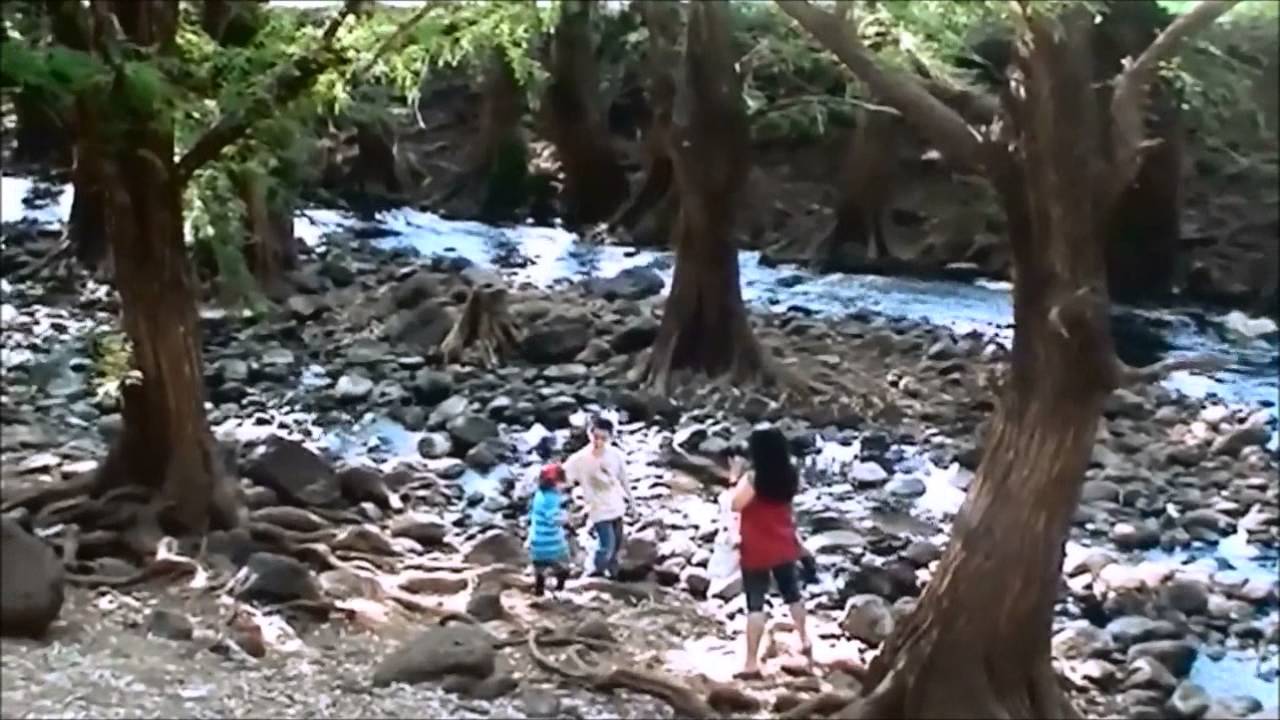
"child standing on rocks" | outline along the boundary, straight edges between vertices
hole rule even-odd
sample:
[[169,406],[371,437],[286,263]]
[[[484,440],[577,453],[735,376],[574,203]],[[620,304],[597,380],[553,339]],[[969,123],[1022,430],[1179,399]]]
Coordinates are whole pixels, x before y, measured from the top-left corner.
[[569,549],[566,537],[562,495],[560,488],[566,478],[562,465],[552,463],[544,466],[540,471],[538,485],[531,502],[528,533],[528,548],[535,575],[535,595],[540,596],[544,595],[547,572],[553,574],[557,581],[556,590],[562,590],[568,574]]

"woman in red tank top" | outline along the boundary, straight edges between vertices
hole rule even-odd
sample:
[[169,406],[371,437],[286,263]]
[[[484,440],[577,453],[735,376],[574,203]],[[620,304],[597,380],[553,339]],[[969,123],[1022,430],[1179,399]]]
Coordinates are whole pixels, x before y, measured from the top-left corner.
[[789,608],[799,635],[805,656],[811,660],[812,652],[806,629],[806,612],[799,588],[799,579],[796,565],[802,554],[796,531],[791,503],[798,489],[798,474],[791,462],[785,437],[777,428],[767,427],[754,430],[749,438],[748,449],[753,472],[747,473],[740,459],[733,464],[731,480],[735,482],[730,503],[733,510],[740,513],[740,558],[747,605],[746,660],[738,677],[743,679],[760,678],[758,655],[765,624],[764,601],[772,577]]

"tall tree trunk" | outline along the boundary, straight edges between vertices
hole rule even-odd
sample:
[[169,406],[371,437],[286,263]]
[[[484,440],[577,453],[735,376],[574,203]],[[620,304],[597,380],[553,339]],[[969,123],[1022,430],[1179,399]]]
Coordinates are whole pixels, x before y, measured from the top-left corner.
[[640,187],[609,221],[610,228],[628,232],[637,243],[643,245],[660,245],[670,238],[679,203],[678,198],[672,191],[674,173],[671,153],[672,115],[676,92],[675,74],[679,57],[676,49],[681,9],[677,3],[659,2],[645,2],[640,5],[648,35],[648,100],[651,116],[644,140],[645,171]]
[[1080,189],[1100,187],[1092,159],[1101,157],[1095,95],[1091,88],[1088,13],[1071,19],[1056,40],[1054,28],[1034,21],[1031,54],[1018,60],[1025,78],[1026,102],[1012,109],[1014,141],[1025,158],[997,170],[994,180],[1007,212],[1016,276],[1014,307],[1015,334],[1009,373],[975,482],[956,518],[950,542],[935,575],[902,628],[891,637],[872,666],[869,686],[880,686],[863,707],[865,717],[1070,717],[1075,713],[1062,694],[1050,662],[1050,636],[1066,535],[1070,528],[1104,400],[1116,382],[1105,292],[1105,256],[1097,234],[1106,211],[1099,195]]
[[868,109],[860,113],[857,127],[852,131],[841,169],[835,223],[831,232],[820,241],[812,256],[814,265],[824,271],[854,267],[861,263],[848,263],[850,250],[862,247],[868,263],[890,259],[884,232],[884,221],[892,196],[898,164],[897,154],[902,127],[901,119],[894,114]]
[[65,232],[77,258],[83,266],[92,270],[106,269],[110,275],[108,244],[106,235],[107,211],[103,150],[100,144],[99,118],[95,109],[87,100],[78,97],[74,104],[75,127],[73,173],[73,201]]
[[[1123,193],[1106,227],[1109,288],[1115,301],[1129,302],[1167,297],[1175,283],[1181,248],[1182,168],[1186,131],[1179,93],[1172,80],[1161,77],[1151,84],[1144,132],[1157,144],[1144,154],[1136,179]],[[1110,3],[1093,36],[1094,80],[1104,88],[1106,81],[1121,69],[1124,59],[1136,56],[1170,23],[1172,17],[1154,0],[1124,0]],[[1102,93],[1104,101],[1108,96],[1105,88]]]
[[275,300],[287,296],[288,290],[284,282],[284,273],[297,267],[298,255],[298,241],[294,235],[291,208],[282,205],[271,195],[269,178],[262,173],[251,169],[243,169],[235,179],[238,192],[246,210],[245,222],[248,235],[244,248],[246,264],[265,294]]
[[[1019,42],[1017,82],[1005,90],[1003,117],[984,134],[973,132],[964,119],[912,78],[881,67],[856,37],[831,15],[803,1],[778,5],[832,51],[886,103],[896,108],[956,166],[985,174],[1000,195],[1007,214],[1014,271],[1014,337],[1010,367],[976,478],[954,522],[951,539],[934,575],[914,609],[883,646],[864,680],[871,693],[839,714],[853,718],[1078,717],[1061,691],[1050,661],[1050,636],[1064,550],[1105,399],[1117,385],[1148,379],[1184,364],[1173,360],[1137,371],[1116,359],[1110,331],[1104,229],[1118,197],[1138,173],[1146,91],[1159,61],[1173,52],[1179,42],[1223,14],[1233,3],[1202,4],[1180,18],[1117,77],[1107,124],[1101,122],[1091,63],[1092,13],[1077,6],[1056,19],[1021,5],[1024,38]],[[1104,152],[1102,127],[1112,131]]]
[[[112,270],[104,265],[110,261],[105,233],[106,217],[106,203],[103,190],[102,151],[98,138],[100,134],[97,110],[83,98],[76,98],[68,115],[71,135],[73,202],[65,233],[77,260],[88,269],[94,271],[106,270],[109,276]],[[51,32],[54,42],[71,49],[88,53],[90,33],[86,14],[76,11],[71,3],[51,3],[46,6],[49,12]]]
[[[200,326],[196,310],[196,293],[184,241],[181,186],[174,162],[174,137],[171,119],[159,107],[133,110],[121,95],[123,84],[119,78],[99,113],[116,113],[115,124],[124,129],[112,138],[92,137],[87,141],[101,150],[102,188],[106,206],[104,230],[114,259],[116,286],[121,298],[122,318],[140,378],[125,383],[122,433],[101,470],[100,480],[105,486],[131,482],[159,489],[172,512],[169,518],[184,531],[207,531],[215,484],[222,479],[222,469],[205,413]],[[93,3],[97,52],[107,54],[119,51],[109,26],[113,14],[129,43],[152,48],[161,56],[173,53],[178,6],[163,2]],[[96,134],[101,124],[79,128]]]
[[659,388],[668,388],[672,371],[687,370],[713,377],[728,375],[739,383],[760,380],[768,368],[749,323],[740,288],[737,251],[732,241],[734,211],[749,170],[750,133],[732,49],[728,5],[721,3],[697,3],[689,7],[684,74],[675,108],[669,148],[680,205],[672,240],[677,255],[673,283],[653,349],[644,370],[650,382]]
[[1172,88],[1162,80],[1152,90],[1151,110],[1147,126],[1148,136],[1160,141],[1144,157],[1134,184],[1123,193],[1106,228],[1108,281],[1115,301],[1126,302],[1166,298],[1172,290],[1178,274],[1181,232],[1183,158],[1185,143],[1185,124]]
[[555,146],[564,176],[563,199],[563,215],[570,226],[588,225],[607,220],[628,196],[627,178],[611,142],[598,99],[599,83],[591,29],[595,0],[568,0],[561,4],[561,14],[552,41],[550,65],[550,80],[543,100],[544,122],[548,137]]
[[478,213],[481,218],[491,221],[507,221],[513,219],[528,199],[528,150],[521,126],[524,107],[523,90],[509,61],[500,49],[493,51],[487,70],[483,88],[478,136],[470,154],[468,176],[457,190],[467,190],[478,186],[481,197]]

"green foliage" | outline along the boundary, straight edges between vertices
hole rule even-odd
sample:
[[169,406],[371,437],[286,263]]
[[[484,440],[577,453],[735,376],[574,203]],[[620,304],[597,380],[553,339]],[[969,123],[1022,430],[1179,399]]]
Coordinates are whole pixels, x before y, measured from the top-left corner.
[[187,187],[188,221],[188,237],[197,256],[210,259],[216,272],[216,281],[224,301],[230,304],[242,304],[254,311],[262,310],[264,301],[245,260],[244,249],[246,234],[246,209],[232,179],[234,173],[246,171],[228,162],[218,162],[196,171]]
[[[1263,105],[1258,95],[1260,88],[1267,81],[1263,76],[1265,65],[1280,39],[1276,21],[1280,3],[1264,2],[1244,2],[1192,42],[1167,68],[1182,90],[1183,105],[1203,142],[1229,154],[1236,154],[1243,148],[1265,148],[1273,134],[1268,131]],[[1259,156],[1275,164],[1274,152],[1264,152]]]
[[66,105],[79,93],[95,87],[104,87],[109,74],[106,68],[89,54],[60,46],[40,47],[27,38],[10,35],[0,42],[0,87],[17,87],[36,91],[56,105]]
[[95,401],[101,405],[118,405],[120,400],[120,391],[122,383],[137,371],[133,368],[133,354],[131,344],[124,332],[94,329],[88,337],[88,344],[92,366],[90,383],[95,396]]

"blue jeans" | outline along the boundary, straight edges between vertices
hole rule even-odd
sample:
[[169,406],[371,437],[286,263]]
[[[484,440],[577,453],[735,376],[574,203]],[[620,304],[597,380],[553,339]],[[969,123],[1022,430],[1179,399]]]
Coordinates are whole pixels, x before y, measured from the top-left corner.
[[616,575],[623,529],[622,524],[622,518],[598,522],[594,525],[593,529],[597,539],[597,549],[595,555],[595,570],[597,574]]

